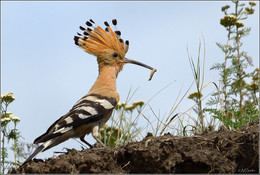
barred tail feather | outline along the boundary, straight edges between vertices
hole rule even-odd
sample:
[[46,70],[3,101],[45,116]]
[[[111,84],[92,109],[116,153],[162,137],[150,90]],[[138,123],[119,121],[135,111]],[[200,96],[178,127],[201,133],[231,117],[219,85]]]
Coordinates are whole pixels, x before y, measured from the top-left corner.
[[49,146],[53,144],[56,140],[57,138],[53,139],[47,141],[41,145],[34,151],[32,155],[30,155],[22,165],[22,166],[29,162],[34,157],[39,153],[45,150],[46,148],[47,150]]
[[30,155],[22,165],[22,166],[29,162],[31,159],[44,149],[44,147],[45,146],[41,145],[32,153],[34,154]]

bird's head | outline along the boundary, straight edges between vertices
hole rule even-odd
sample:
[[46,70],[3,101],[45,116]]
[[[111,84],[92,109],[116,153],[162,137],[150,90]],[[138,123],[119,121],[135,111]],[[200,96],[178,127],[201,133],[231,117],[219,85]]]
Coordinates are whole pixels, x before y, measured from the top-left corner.
[[112,30],[108,22],[105,21],[104,23],[106,27],[104,31],[100,26],[95,26],[95,22],[91,19],[86,22],[87,28],[80,26],[80,28],[84,33],[74,37],[75,43],[77,45],[85,51],[93,55],[97,56],[97,59],[99,66],[100,71],[104,66],[116,67],[118,71],[122,70],[124,64],[129,63],[135,64],[153,70],[153,68],[149,66],[134,60],[127,59],[125,56],[128,50],[129,46],[129,40],[124,41],[121,37],[121,32],[118,30],[116,30],[117,20],[113,18],[112,23],[115,27],[115,31]]

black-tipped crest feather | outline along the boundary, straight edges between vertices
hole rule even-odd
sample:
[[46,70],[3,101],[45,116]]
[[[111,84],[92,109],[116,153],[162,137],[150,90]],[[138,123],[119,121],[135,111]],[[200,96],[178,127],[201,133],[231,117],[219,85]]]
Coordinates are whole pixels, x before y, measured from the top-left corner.
[[105,21],[104,23],[108,28],[109,25],[107,21]]
[[94,24],[96,23],[91,19],[89,21],[93,23]]
[[112,20],[113,25],[117,25],[117,20],[115,19]]
[[79,26],[80,30],[84,30],[82,31],[86,30],[84,27],[80,26],[80,28]]
[[86,25],[91,27],[93,25],[88,21],[87,20]]

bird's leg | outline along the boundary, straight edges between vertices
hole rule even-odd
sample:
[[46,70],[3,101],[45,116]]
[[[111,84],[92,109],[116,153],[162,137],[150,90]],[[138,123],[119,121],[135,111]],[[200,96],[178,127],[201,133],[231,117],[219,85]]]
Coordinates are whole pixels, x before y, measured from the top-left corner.
[[84,143],[86,144],[91,148],[93,148],[93,146],[84,139],[85,135],[81,137],[80,136],[80,140]]
[[98,143],[102,145],[104,147],[108,147],[102,143],[98,138],[99,125],[96,125],[92,130],[92,135]]

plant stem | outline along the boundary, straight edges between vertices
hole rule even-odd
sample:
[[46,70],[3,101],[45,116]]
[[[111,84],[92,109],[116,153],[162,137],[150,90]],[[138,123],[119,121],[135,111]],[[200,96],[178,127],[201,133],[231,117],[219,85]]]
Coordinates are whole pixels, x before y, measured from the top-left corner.
[[[15,137],[14,142],[14,156],[15,166],[17,169],[17,137]],[[14,130],[16,133],[16,122],[14,122]]]
[[2,144],[2,148],[1,152],[2,160],[1,165],[2,163],[2,174],[4,174],[5,168],[3,167],[5,167],[4,163],[5,165],[5,151],[4,146],[5,138],[4,140],[5,137],[3,132]]
[[[223,75],[224,95],[224,108],[225,116],[227,117],[228,110],[227,99],[227,78],[228,80],[227,73],[227,58],[228,54],[226,53],[229,51],[225,51],[225,59],[224,66]],[[226,45],[226,50],[227,48],[229,43],[231,31],[231,29],[229,25],[228,32],[228,37]]]
[[199,110],[200,122],[202,131],[204,131],[203,115],[201,100],[201,94],[199,90],[198,92],[198,98],[199,96],[198,101],[198,106],[199,104],[198,108],[199,106]]
[[[240,44],[239,35],[238,26],[236,26],[236,43],[237,49],[236,47],[237,51],[238,67],[238,71],[237,73],[239,81],[239,94],[240,98],[239,103],[239,107],[242,113],[242,103],[243,99],[242,88],[242,73],[241,64],[240,55],[240,51],[239,42]],[[235,16],[238,17],[238,11],[237,13],[238,7],[238,1],[234,3],[236,4],[235,11]]]

